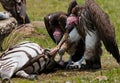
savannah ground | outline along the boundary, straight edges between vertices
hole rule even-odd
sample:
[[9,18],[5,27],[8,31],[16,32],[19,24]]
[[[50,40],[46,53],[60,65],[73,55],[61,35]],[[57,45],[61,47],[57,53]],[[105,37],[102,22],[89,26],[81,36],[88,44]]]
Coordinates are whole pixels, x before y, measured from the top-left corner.
[[[59,70],[55,72],[47,74],[41,74],[38,76],[38,80],[30,81],[26,79],[18,78],[12,78],[12,83],[68,83],[66,82],[71,83],[120,83],[120,68],[119,66],[113,57],[105,50],[104,45],[103,48],[103,53],[101,58],[102,68],[102,69],[94,71],[90,70],[89,71],[73,70]],[[40,32],[39,36],[37,36],[33,34],[29,37],[24,37],[18,40],[21,41],[27,40],[35,42],[46,48],[53,48],[55,45],[47,33],[43,22],[43,18],[46,14],[59,11],[67,12],[67,8],[70,1],[71,0],[27,0],[27,12],[29,16],[31,21],[36,28],[36,30],[39,34]],[[109,14],[110,18],[112,21],[115,27],[116,35],[116,40],[118,44],[119,50],[120,48],[120,11],[120,0],[95,0],[105,12]],[[3,43],[3,46],[5,46],[12,43],[12,38],[7,38],[11,40],[8,41],[7,39],[7,42]],[[84,0],[77,0],[78,2],[84,4]],[[66,59],[68,58],[67,53],[64,57],[64,59]],[[0,9],[3,10],[1,7]]]

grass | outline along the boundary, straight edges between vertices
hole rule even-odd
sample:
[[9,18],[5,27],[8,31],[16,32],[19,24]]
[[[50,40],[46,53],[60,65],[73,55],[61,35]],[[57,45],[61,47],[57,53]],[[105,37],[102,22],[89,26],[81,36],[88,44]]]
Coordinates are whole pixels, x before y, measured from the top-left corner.
[[[29,16],[32,21],[37,21],[35,20],[39,21],[43,21],[44,16],[49,13],[60,11],[67,12],[67,10],[70,0],[51,0],[53,1],[47,0],[31,0],[27,1],[27,12]],[[119,8],[120,1],[116,0],[109,0],[111,1],[103,0],[95,0],[105,12],[109,14],[110,18],[112,21],[115,27],[116,33],[116,39],[118,43],[120,42],[120,38],[119,37],[120,33],[119,33],[120,31],[120,27],[119,29],[120,23],[120,13],[119,15],[120,6]],[[77,3],[84,4],[84,0],[76,0],[79,2]]]
[[[113,58],[103,47],[103,53],[101,59],[102,57],[102,68],[101,70],[93,71],[89,71],[71,70],[60,70],[53,73],[46,74],[42,74],[38,76],[39,80],[31,81],[24,79],[18,78],[14,78],[12,79],[12,83],[68,83],[66,82],[71,83],[119,83],[120,75],[119,76],[120,70],[119,66]],[[70,1],[71,0],[27,0],[27,12],[32,22],[35,21],[43,21],[43,18],[46,14],[58,11],[62,11],[67,12],[67,8]],[[118,44],[120,50],[120,47],[120,12],[120,8],[119,3],[120,5],[120,0],[94,0],[101,6],[103,10],[109,14],[110,18],[113,23],[115,27],[116,35],[116,40]],[[28,40],[29,40],[37,43],[46,48],[53,48],[55,45],[52,40],[51,40],[44,27],[45,26],[39,27],[39,25],[36,29],[37,32],[39,32],[41,37],[40,38],[36,36],[32,36],[27,38],[23,38],[19,41]],[[4,42],[3,46],[7,46],[12,42],[12,38],[8,38],[8,41],[6,38],[6,42]],[[78,3],[80,3],[84,4],[84,0],[78,0]],[[1,10],[3,9],[1,8],[0,8]],[[9,40],[9,44],[8,42]]]

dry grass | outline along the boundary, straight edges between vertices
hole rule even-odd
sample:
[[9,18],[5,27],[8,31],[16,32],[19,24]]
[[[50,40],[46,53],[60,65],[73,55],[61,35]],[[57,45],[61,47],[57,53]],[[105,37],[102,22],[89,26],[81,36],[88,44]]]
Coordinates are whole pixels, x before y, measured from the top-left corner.
[[[112,56],[106,56],[102,57],[102,68],[101,70],[91,71],[93,70],[88,71],[74,70],[59,70],[55,72],[46,74],[43,73],[38,76],[38,80],[33,81],[29,81],[25,79],[15,78],[12,79],[12,83],[68,83],[66,82],[71,83],[119,83],[120,75],[119,77],[120,70],[119,66],[113,58]],[[16,81],[17,80],[19,81]]]

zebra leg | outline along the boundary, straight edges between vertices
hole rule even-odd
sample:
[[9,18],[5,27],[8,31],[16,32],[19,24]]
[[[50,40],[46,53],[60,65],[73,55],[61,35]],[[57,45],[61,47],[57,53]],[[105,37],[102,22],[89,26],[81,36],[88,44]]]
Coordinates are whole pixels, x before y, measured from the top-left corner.
[[59,60],[56,62],[59,63],[60,65],[64,65],[62,58],[65,52],[65,48],[64,43],[59,50],[58,52],[59,56]]
[[10,79],[15,72],[15,70],[17,67],[18,63],[13,62],[11,61],[12,62],[7,62],[1,65],[0,72],[0,73],[2,80],[3,83],[6,82],[10,83],[8,82],[10,82]]
[[21,70],[15,73],[17,74],[14,75],[24,78],[31,80],[33,80],[37,78],[37,75],[33,74],[31,75],[27,74],[24,70]]
[[60,65],[64,65],[64,60],[63,62],[62,58],[67,48],[67,44],[65,43],[63,43],[63,44],[60,48],[58,52],[60,57],[60,58],[58,62]]

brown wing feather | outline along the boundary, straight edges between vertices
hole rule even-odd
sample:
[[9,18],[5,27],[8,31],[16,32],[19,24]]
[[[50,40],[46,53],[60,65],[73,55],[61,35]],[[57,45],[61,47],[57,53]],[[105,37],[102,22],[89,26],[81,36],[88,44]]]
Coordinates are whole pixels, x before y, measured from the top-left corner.
[[55,40],[53,36],[53,33],[52,28],[49,23],[49,15],[47,15],[44,17],[44,21],[46,29],[48,33],[54,42],[55,42]]
[[69,5],[68,10],[68,14],[69,16],[72,12],[72,10],[77,4],[76,0],[72,0]]
[[63,14],[61,15],[60,15],[58,19],[59,21],[60,26],[64,34],[65,30],[66,23],[67,17],[67,15]]
[[23,0],[23,3],[26,4],[26,0]]
[[115,37],[115,31],[114,26],[110,20],[107,14],[93,1],[95,0],[86,0],[86,4],[85,5],[87,10],[88,8],[88,11],[90,15],[91,20],[95,26],[101,39],[103,42],[107,50],[108,51],[115,57],[118,62],[120,62],[120,57],[118,48]]

